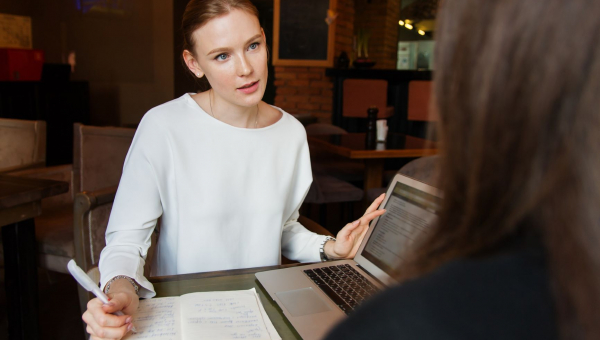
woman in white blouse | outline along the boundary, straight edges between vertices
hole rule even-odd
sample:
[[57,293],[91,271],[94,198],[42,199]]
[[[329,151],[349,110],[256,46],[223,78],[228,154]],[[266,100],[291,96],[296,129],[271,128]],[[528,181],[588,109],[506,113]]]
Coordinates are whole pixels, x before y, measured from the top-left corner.
[[[312,181],[309,153],[303,126],[286,112],[261,101],[267,81],[267,51],[264,33],[259,23],[257,9],[247,0],[191,0],[183,16],[184,48],[183,57],[188,68],[198,78],[206,77],[212,89],[201,93],[185,95],[150,110],[141,121],[126,159],[106,234],[106,245],[100,259],[101,285],[112,300],[105,306],[97,299],[91,300],[83,317],[92,339],[121,339],[131,328],[131,317],[137,308],[140,297],[149,298],[155,295],[152,285],[142,274],[151,235],[157,220],[161,216],[161,233],[152,265],[153,275],[164,275],[277,265],[282,254],[291,259],[306,262],[321,261],[320,249],[328,259],[353,258],[371,220],[385,212],[377,209],[384,196],[374,201],[362,218],[345,226],[337,235],[337,240],[310,232],[297,222],[299,209]],[[119,316],[109,314],[121,310],[127,315]]]

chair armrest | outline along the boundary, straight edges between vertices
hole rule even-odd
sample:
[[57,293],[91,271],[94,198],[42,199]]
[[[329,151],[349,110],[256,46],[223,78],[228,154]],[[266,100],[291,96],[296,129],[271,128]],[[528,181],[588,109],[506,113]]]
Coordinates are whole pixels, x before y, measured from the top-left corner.
[[[103,221],[102,226],[98,225],[94,225],[91,214],[97,209],[106,205],[112,205],[116,194],[117,186],[107,188],[92,192],[81,192],[76,194],[74,200],[74,243],[76,259],[79,266],[85,271],[97,264],[93,257],[90,250],[92,246],[93,228],[106,227],[103,223],[108,221]],[[110,210],[111,206],[105,208]]]

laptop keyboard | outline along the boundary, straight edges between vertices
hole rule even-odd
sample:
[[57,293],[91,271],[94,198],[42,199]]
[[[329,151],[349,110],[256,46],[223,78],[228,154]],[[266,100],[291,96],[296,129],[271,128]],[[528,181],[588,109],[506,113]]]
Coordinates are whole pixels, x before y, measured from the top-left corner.
[[334,303],[348,315],[353,310],[364,300],[379,290],[379,289],[357,271],[348,264],[347,264],[304,270],[304,272],[325,294],[329,296]]

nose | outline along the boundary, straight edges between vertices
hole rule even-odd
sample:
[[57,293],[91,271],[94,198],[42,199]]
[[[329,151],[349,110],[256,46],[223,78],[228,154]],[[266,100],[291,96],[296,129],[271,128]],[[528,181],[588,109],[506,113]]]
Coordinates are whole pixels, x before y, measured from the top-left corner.
[[239,60],[237,64],[237,75],[241,77],[244,77],[250,75],[253,71],[252,65],[250,63],[246,55],[242,54],[238,59]]

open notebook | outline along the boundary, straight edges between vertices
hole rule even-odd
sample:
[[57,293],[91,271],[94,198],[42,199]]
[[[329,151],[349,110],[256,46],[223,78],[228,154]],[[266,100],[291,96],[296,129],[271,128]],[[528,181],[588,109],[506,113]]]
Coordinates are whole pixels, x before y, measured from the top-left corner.
[[191,340],[208,339],[215,340],[238,339],[281,339],[267,315],[254,288],[249,290],[190,293],[177,297],[154,298],[140,301],[140,305],[133,321],[138,331],[134,334],[130,334],[123,339],[130,340]]

